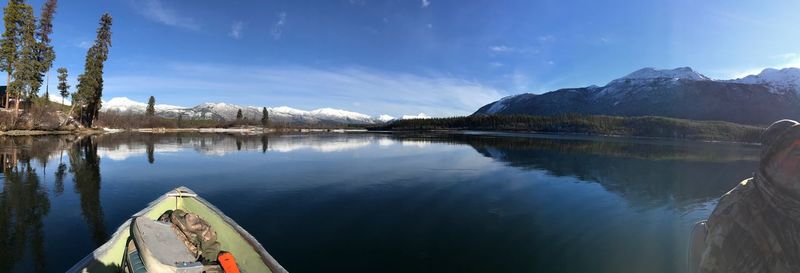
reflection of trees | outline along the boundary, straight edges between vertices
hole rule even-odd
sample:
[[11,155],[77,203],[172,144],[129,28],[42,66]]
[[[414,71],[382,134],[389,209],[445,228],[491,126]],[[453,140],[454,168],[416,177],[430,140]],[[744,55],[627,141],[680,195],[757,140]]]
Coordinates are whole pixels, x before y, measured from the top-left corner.
[[73,179],[75,190],[80,196],[80,203],[83,215],[92,233],[92,237],[98,246],[104,243],[108,238],[104,224],[104,218],[100,201],[101,176],[100,175],[100,159],[97,153],[97,144],[93,141],[94,137],[86,137],[81,140],[69,150],[69,156],[71,165],[70,170],[73,174]]
[[266,134],[262,134],[261,137],[261,141],[262,153],[266,153],[267,150],[269,145],[269,139],[267,135]]
[[32,256],[35,272],[45,272],[46,258],[44,254],[44,247],[43,218],[49,213],[50,203],[46,190],[41,184],[35,169],[30,165],[29,154],[20,157],[28,159],[19,161],[15,166],[4,169],[5,178],[3,186],[3,191],[0,195],[0,246],[5,250],[0,257],[0,272],[11,272],[15,262],[23,257],[28,242],[32,248]]
[[153,164],[154,162],[154,155],[155,147],[153,142],[150,142],[146,143],[146,149],[147,159],[150,164]]
[[54,191],[56,195],[57,196],[58,196],[63,193],[64,189],[64,185],[63,183],[64,177],[66,174],[67,166],[63,162],[63,151],[62,149],[59,159],[59,166],[58,164],[55,174],[54,172],[55,178],[55,187]]
[[757,166],[758,150],[752,147],[728,144],[718,144],[687,142],[634,141],[629,140],[565,139],[518,137],[496,137],[460,135],[444,136],[404,137],[403,140],[414,140],[466,144],[472,146],[478,153],[516,168],[547,171],[550,175],[575,177],[581,180],[596,182],[609,190],[618,194],[634,204],[645,206],[655,206],[668,202],[676,202],[679,207],[718,197],[734,186],[743,179],[750,176]]

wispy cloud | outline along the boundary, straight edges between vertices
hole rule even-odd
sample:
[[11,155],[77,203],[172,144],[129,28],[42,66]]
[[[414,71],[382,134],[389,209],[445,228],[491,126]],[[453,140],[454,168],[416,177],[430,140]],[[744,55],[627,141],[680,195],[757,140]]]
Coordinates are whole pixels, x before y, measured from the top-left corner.
[[490,62],[489,65],[491,68],[499,68],[504,66],[504,64],[500,62]]
[[170,26],[193,30],[200,30],[200,25],[196,21],[191,18],[180,15],[173,10],[163,5],[161,0],[139,0],[133,2],[138,12],[150,20]]
[[[383,114],[398,115],[423,112],[433,116],[469,115],[481,106],[503,97],[506,92],[475,82],[445,75],[421,75],[381,71],[358,67],[343,67],[326,69],[297,66],[276,67],[268,66],[238,66],[218,64],[178,63],[169,65],[167,71],[129,75],[107,76],[106,83],[109,97],[117,94],[134,95],[142,92],[168,94],[184,99],[194,99],[193,104],[205,101],[227,101],[235,103],[243,98],[247,98],[247,103],[262,106],[288,105],[294,107],[310,109],[324,107],[341,108],[373,115]],[[144,91],[135,83],[148,82],[148,89]],[[353,106],[354,101],[360,102],[359,106]]]
[[84,49],[89,49],[93,44],[93,42],[92,41],[84,40],[85,41],[81,41],[75,44],[75,46]]
[[422,0],[421,4],[423,9],[424,8],[425,8],[429,6],[430,5],[430,1],[428,0]]
[[488,49],[492,55],[516,53],[526,55],[530,55],[539,53],[538,49],[534,47],[518,47],[506,45],[496,45],[492,46],[489,46]]
[[540,43],[547,43],[554,42],[555,40],[555,36],[551,35],[544,35],[537,37],[537,38]]
[[271,34],[273,38],[277,40],[281,38],[284,26],[286,23],[287,12],[281,12],[277,15],[278,19],[273,25],[271,29]]
[[242,31],[244,26],[244,23],[241,21],[237,21],[232,24],[231,29],[229,33],[229,36],[233,37],[235,39],[240,39],[242,35]]
[[495,52],[512,52],[517,50],[515,49],[517,48],[504,45],[497,45],[493,46],[490,46],[489,49],[490,51]]

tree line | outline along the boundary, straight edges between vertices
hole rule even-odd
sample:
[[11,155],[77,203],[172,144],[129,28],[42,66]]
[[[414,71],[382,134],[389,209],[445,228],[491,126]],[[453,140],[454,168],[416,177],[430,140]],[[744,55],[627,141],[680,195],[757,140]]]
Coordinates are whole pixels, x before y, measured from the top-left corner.
[[[32,7],[23,0],[9,0],[3,11],[4,30],[0,43],[0,71],[7,72],[7,95],[2,104],[6,109],[11,107],[11,98],[14,98],[14,113],[19,117],[20,101],[30,102],[37,98],[45,78],[51,68],[56,57],[50,36],[53,31],[53,21],[57,6],[57,0],[47,0],[43,3],[38,20],[34,14]],[[68,72],[65,67],[58,68],[58,90],[63,99],[72,95],[72,107],[68,115],[72,115],[74,111],[79,122],[86,127],[91,127],[99,112],[103,88],[103,70],[111,44],[111,33],[112,17],[107,12],[101,16],[94,43],[87,51],[83,73],[78,76],[77,90],[71,94],[69,90]],[[49,97],[49,86],[45,86],[45,97]]]
[[654,116],[632,117],[567,114],[552,116],[509,115],[477,115],[461,117],[399,120],[384,125],[368,128],[374,130],[410,131],[450,130],[518,131],[548,133],[554,133],[648,137],[729,141],[750,142],[757,142],[763,128],[759,127],[719,121],[697,121]]

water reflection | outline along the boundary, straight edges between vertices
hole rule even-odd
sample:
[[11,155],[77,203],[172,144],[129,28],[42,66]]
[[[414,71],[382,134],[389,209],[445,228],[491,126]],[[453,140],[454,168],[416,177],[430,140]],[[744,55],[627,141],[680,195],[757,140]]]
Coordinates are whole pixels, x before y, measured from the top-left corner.
[[[604,139],[567,139],[434,134],[313,134],[257,135],[178,133],[174,134],[112,134],[99,136],[25,137],[0,137],[0,156],[3,190],[0,194],[0,272],[62,271],[106,240],[119,223],[172,185],[163,181],[178,181],[198,190],[265,243],[268,249],[290,270],[314,272],[324,269],[358,271],[520,271],[671,272],[680,267],[681,247],[684,216],[703,217],[708,211],[696,207],[713,205],[715,199],[752,172],[758,157],[758,148],[744,145]],[[269,211],[274,223],[248,217],[252,211]],[[59,232],[59,225],[77,225],[82,227]],[[65,191],[64,180],[72,180],[74,192]],[[69,237],[44,237],[48,234],[80,233]],[[641,244],[648,239],[651,244],[674,242],[664,247]],[[355,264],[347,263],[348,257],[365,257]],[[653,233],[641,233],[635,226],[651,228]],[[592,218],[594,230],[581,229]],[[630,233],[634,239],[614,237]],[[575,265],[558,269],[573,260]],[[619,262],[628,258],[639,262]]]
[[75,190],[80,196],[80,205],[83,217],[90,228],[92,237],[97,246],[103,244],[108,238],[108,233],[105,227],[104,221],[103,211],[100,201],[101,176],[100,171],[100,158],[97,152],[97,144],[93,141],[95,137],[85,137],[76,143],[69,151],[70,167],[70,171],[73,175],[73,179]]
[[468,144],[481,154],[517,168],[545,170],[551,175],[574,177],[584,181],[598,183],[608,190],[617,193],[635,205],[647,207],[663,205],[668,202],[674,202],[677,207],[682,208],[716,198],[752,173],[759,156],[757,148],[753,146],[690,142],[640,141],[605,140],[557,139],[522,137],[512,138],[480,137],[458,135],[445,138],[433,138],[433,140]]
[[5,148],[0,149],[0,160],[2,158],[3,190],[0,194],[0,246],[3,250],[0,254],[0,272],[13,272],[15,263],[23,258],[29,248],[34,272],[43,272],[47,264],[44,246],[43,220],[50,211],[50,202],[46,189],[42,184],[35,168],[32,163],[37,159],[41,162],[47,162],[47,152],[34,152],[33,145],[47,149],[47,145],[40,145],[31,138],[12,138],[1,141]]

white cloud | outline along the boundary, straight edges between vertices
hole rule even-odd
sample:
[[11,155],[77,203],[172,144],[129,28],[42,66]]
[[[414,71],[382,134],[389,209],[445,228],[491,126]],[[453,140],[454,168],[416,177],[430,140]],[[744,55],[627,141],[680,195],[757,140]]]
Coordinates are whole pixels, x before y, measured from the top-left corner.
[[237,21],[232,24],[231,29],[229,33],[229,36],[233,37],[235,39],[240,39],[242,34],[243,26],[244,28],[244,23],[241,21]]
[[489,65],[491,68],[499,68],[504,66],[504,64],[500,62],[493,62],[489,63]]
[[422,8],[424,8],[430,5],[430,1],[428,0],[422,0],[421,5],[422,3]]
[[555,41],[555,37],[552,35],[543,35],[536,38],[538,39],[540,43],[547,43]]
[[92,47],[93,43],[92,41],[84,40],[86,41],[81,41],[75,44],[75,46],[84,49],[88,49]]
[[281,12],[277,15],[278,19],[273,25],[271,30],[271,34],[273,38],[277,40],[281,38],[283,30],[283,28],[286,23],[286,16],[287,16],[286,12]]
[[531,55],[539,53],[539,50],[533,47],[518,47],[506,45],[495,45],[493,46],[489,46],[488,48],[491,54],[508,54],[513,53],[527,55]]
[[[133,95],[156,92],[173,94],[198,103],[206,101],[230,101],[247,97],[253,104],[276,105],[290,105],[294,107],[317,108],[326,107],[353,108],[352,102],[357,101],[362,104],[351,110],[372,115],[387,114],[398,116],[410,112],[423,112],[433,116],[449,116],[470,114],[480,107],[504,96],[506,92],[474,82],[450,76],[437,74],[421,75],[373,70],[360,67],[345,67],[325,69],[300,66],[236,66],[221,64],[178,63],[169,65],[167,71],[140,72],[132,75],[107,75],[105,83],[108,96]],[[149,83],[146,91],[139,88],[141,82]]]
[[490,51],[497,52],[512,52],[516,50],[516,48],[504,45],[497,45],[495,46],[490,46],[489,49]]
[[175,11],[164,6],[160,0],[139,0],[134,2],[137,11],[149,19],[166,25],[192,30],[199,30],[200,26],[191,18],[179,15]]

